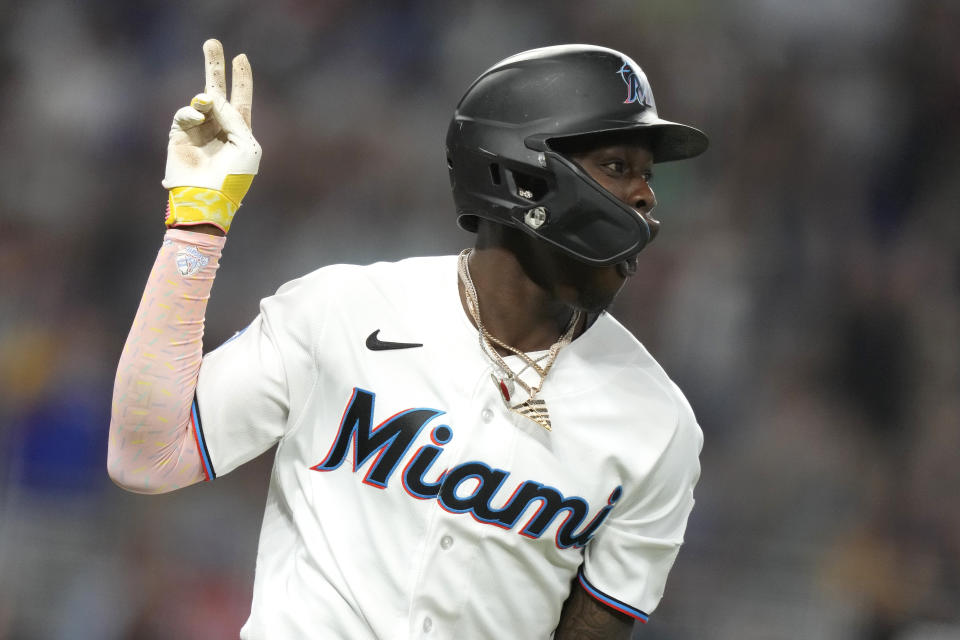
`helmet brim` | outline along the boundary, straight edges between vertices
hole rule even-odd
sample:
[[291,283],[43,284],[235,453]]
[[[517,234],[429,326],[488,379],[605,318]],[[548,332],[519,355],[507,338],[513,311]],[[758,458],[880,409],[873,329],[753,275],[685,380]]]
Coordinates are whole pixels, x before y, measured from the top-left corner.
[[703,153],[709,147],[709,139],[705,133],[694,127],[658,118],[651,118],[644,122],[623,122],[611,121],[599,123],[599,127],[587,132],[555,135],[546,140],[546,144],[550,149],[563,153],[575,153],[585,151],[595,147],[615,144],[636,143],[650,148],[655,163],[659,163],[693,158]]

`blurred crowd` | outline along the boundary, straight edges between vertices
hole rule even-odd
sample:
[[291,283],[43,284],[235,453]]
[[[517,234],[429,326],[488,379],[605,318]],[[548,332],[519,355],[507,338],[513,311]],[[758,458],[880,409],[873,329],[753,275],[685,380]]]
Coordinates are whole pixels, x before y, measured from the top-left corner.
[[250,321],[260,300],[286,281],[323,265],[455,252],[473,241],[455,225],[441,144],[452,109],[470,81],[495,61],[526,48],[564,42],[586,42],[620,48],[645,67],[663,117],[697,125],[712,137],[709,153],[694,161],[655,167],[663,230],[613,311],[653,353],[689,396],[705,435],[702,477],[686,540],[662,603],[637,638],[938,640],[960,636],[960,169],[960,4],[949,0],[689,0],[514,2],[508,0],[357,2],[37,0],[0,4],[0,545],[0,640],[235,638],[249,608],[256,544],[271,460],[269,454],[222,479],[166,496],[137,497],[112,486],[104,470],[113,372],[162,234],[164,145],[171,115],[203,86],[201,42],[218,36],[229,56],[245,51],[255,71],[253,128],[264,150],[264,161],[227,244],[207,317],[205,345],[210,349]]

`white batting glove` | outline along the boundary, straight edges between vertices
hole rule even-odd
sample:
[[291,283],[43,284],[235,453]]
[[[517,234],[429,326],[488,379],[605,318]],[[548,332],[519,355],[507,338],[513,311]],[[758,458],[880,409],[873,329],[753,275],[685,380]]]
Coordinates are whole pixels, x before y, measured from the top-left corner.
[[206,91],[194,97],[189,105],[176,111],[170,133],[165,177],[162,183],[169,192],[169,206],[165,222],[168,227],[202,224],[213,224],[225,232],[229,230],[233,217],[258,170],[262,150],[254,137],[250,126],[252,102],[252,71],[245,53],[234,57],[230,102],[226,97],[225,62],[221,43],[213,38],[203,44],[206,72]]

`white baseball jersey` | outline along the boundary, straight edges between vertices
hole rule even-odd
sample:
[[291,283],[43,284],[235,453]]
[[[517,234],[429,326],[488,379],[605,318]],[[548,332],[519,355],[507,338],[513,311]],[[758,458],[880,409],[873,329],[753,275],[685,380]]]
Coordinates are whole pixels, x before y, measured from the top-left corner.
[[615,319],[604,313],[586,332],[561,351],[541,391],[552,421],[552,432],[507,409],[491,376],[493,369],[459,300],[456,256],[357,266],[329,266],[288,284],[262,302],[260,314],[246,330],[203,358],[197,393],[198,436],[210,476],[222,475],[279,442],[260,539],[251,614],[241,638],[433,639],[548,638],[557,625],[562,606],[575,580],[605,604],[644,621],[657,604],[682,540],[698,475],[702,434],[683,395],[643,347]]

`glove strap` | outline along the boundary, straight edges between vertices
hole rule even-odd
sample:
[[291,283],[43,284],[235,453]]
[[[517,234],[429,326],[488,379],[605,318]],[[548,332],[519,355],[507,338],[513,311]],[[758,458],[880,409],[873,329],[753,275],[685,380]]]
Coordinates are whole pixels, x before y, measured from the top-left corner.
[[187,186],[175,187],[169,190],[167,213],[165,223],[167,227],[211,224],[221,229],[224,233],[228,232],[235,214],[254,177],[252,174],[231,174],[226,177],[221,190]]

